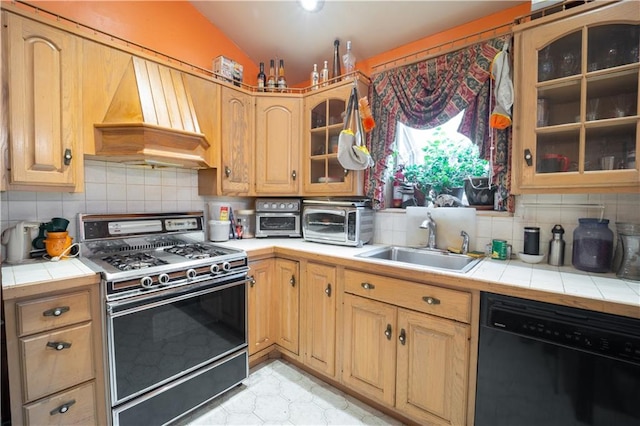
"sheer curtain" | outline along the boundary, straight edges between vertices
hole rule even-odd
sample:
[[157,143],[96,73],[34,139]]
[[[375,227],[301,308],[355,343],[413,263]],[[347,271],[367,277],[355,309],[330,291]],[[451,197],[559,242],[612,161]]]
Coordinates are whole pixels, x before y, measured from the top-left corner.
[[[428,129],[445,123],[461,111],[465,111],[459,130],[479,146],[480,154],[486,158],[494,153],[494,161],[499,172],[498,180],[508,188],[508,147],[510,130],[498,131],[490,138],[489,117],[491,110],[490,82],[491,78],[490,67],[492,60],[508,40],[506,36],[482,42],[426,61],[385,71],[375,76],[369,89],[372,111],[377,126],[368,135],[367,143],[375,165],[367,171],[365,192],[373,199],[375,208],[384,208],[384,183],[387,160],[392,151],[398,121],[413,128]],[[492,139],[496,149],[490,149]],[[502,159],[502,164],[496,159],[499,155]]]

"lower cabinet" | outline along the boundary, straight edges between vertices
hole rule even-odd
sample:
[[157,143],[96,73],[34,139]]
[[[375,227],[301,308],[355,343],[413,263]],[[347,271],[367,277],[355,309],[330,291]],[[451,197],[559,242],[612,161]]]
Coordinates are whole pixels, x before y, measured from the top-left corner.
[[275,340],[275,327],[272,304],[274,289],[270,282],[273,276],[274,264],[273,258],[250,263],[248,294],[248,348],[250,356],[271,346]]
[[299,268],[299,263],[296,261],[279,258],[275,260],[275,275],[274,279],[276,300],[275,306],[278,308],[275,311],[278,318],[276,322],[276,343],[282,348],[296,355],[299,353],[299,295],[300,291]]
[[[377,401],[394,408],[407,417],[421,424],[464,425],[466,420],[469,356],[470,325],[465,323],[423,312],[406,309],[403,299],[412,298],[424,305],[424,311],[439,309],[443,315],[458,315],[459,307],[469,300],[467,293],[419,284],[415,284],[380,276],[352,271],[346,271],[344,303],[342,382],[347,386]],[[449,312],[448,305],[456,306]]]
[[304,302],[303,323],[304,347],[303,360],[304,364],[329,377],[335,377],[336,323],[336,297],[335,292],[337,275],[335,266],[326,265],[317,263],[308,262],[306,268],[302,294]]

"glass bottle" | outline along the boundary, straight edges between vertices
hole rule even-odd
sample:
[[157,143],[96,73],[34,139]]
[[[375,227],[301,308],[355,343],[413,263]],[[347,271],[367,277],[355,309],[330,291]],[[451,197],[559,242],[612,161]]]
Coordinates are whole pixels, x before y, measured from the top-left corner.
[[264,62],[260,62],[259,67],[259,72],[257,76],[257,81],[258,91],[263,92],[265,91],[266,76],[264,72]]
[[355,67],[356,59],[351,49],[351,41],[347,41],[346,46],[346,52],[343,56],[342,59],[345,66],[345,74],[349,75],[350,74],[355,71]]
[[285,75],[284,60],[280,58],[279,62],[278,77],[277,84],[278,90],[282,91],[286,91],[287,85]]
[[267,86],[267,91],[275,91],[276,85],[275,64],[274,60],[272,58],[270,61],[270,66],[269,73],[266,86]]
[[332,70],[331,79],[337,79],[341,74],[341,63],[339,51],[339,46],[340,42],[337,38],[334,42],[334,47],[333,66]]
[[318,89],[319,75],[317,67],[317,64],[314,64],[312,73],[311,71],[310,80],[312,90],[316,90]]
[[324,61],[324,66],[321,72],[320,79],[322,87],[323,87],[327,86],[329,78],[329,76],[328,61]]
[[613,249],[613,233],[608,227],[609,220],[605,219],[600,220],[595,218],[580,218],[578,227],[574,230],[573,239],[572,264],[577,269],[592,272],[607,272],[611,269]]

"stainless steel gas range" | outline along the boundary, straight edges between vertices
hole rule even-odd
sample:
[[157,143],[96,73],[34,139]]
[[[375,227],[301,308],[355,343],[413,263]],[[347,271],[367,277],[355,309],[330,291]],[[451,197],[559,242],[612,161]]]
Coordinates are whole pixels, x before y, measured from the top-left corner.
[[109,377],[108,381],[113,425],[167,424],[240,383],[248,374],[247,329],[247,283],[248,261],[245,251],[218,246],[205,241],[205,224],[203,212],[184,213],[79,215],[78,224],[81,254],[89,265],[101,274],[101,290],[104,303],[104,326]]

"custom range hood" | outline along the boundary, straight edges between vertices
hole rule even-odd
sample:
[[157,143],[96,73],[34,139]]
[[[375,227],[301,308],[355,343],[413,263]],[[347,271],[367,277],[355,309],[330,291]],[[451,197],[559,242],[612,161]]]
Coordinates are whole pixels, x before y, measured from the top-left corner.
[[207,151],[209,144],[205,135],[201,133],[195,109],[181,72],[134,56],[125,71],[104,118],[103,123],[94,123],[95,147],[95,157],[102,160],[134,164],[189,168],[207,168]]

